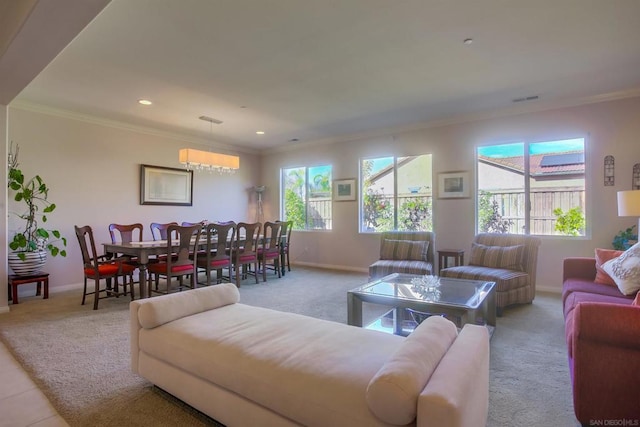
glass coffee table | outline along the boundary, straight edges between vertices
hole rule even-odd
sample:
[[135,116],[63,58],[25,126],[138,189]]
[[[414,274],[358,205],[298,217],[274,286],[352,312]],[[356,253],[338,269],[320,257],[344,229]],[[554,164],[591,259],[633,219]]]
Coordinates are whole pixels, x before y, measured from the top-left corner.
[[[446,278],[435,278],[431,276],[424,276],[408,274],[394,273],[351,290],[347,292],[348,306],[348,324],[363,327],[363,321],[362,302],[371,303],[391,307],[391,316],[393,324],[393,333],[400,335],[407,335],[402,331],[407,319],[407,308],[432,315],[441,315],[453,321],[461,329],[466,323],[486,325],[491,333],[496,326],[496,305],[495,282]],[[434,287],[433,280],[439,280],[439,285]],[[424,282],[419,281],[424,277]]]

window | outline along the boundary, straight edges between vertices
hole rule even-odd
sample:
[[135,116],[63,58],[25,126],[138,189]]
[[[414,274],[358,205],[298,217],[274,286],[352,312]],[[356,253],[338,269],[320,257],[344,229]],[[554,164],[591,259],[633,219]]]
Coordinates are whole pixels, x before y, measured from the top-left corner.
[[432,155],[422,155],[406,157],[388,157],[362,160],[360,170],[361,195],[360,216],[360,231],[365,232],[379,232],[392,230],[409,231],[432,231]]
[[477,147],[477,156],[478,189],[477,198],[477,228],[479,232],[550,235],[584,236],[586,227],[585,214],[585,141],[581,138],[576,139],[538,142],[523,142]]
[[332,210],[331,193],[332,171],[331,166],[317,166],[313,167],[300,167],[281,170],[281,185],[282,191],[281,210],[284,220],[293,221],[293,228],[299,230],[311,229],[322,230],[328,230],[332,228]]

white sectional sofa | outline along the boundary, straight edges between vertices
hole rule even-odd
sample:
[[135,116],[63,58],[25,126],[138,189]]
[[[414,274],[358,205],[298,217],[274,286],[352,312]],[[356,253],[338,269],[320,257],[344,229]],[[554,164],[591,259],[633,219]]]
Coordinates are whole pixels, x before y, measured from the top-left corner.
[[240,304],[238,289],[232,284],[222,284],[174,294],[131,302],[131,355],[133,371],[159,387],[227,426],[427,426],[485,426],[488,412],[489,334],[483,326],[466,325],[459,334],[453,323],[440,317],[428,318],[407,338],[324,320]]

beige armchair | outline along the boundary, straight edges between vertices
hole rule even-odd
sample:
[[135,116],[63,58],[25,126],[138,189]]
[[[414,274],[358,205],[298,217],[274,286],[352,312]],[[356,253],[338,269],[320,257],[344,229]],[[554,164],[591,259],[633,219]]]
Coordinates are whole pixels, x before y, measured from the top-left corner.
[[392,273],[396,273],[419,274],[423,275],[432,274],[434,258],[435,233],[431,232],[409,232],[392,231],[388,232],[383,232],[381,236],[380,259],[374,263],[369,268],[369,280],[380,278]]
[[502,315],[503,308],[514,304],[531,303],[535,296],[536,272],[538,251],[541,241],[538,237],[524,235],[481,233],[475,237],[469,259],[469,265],[446,268],[440,271],[440,276],[454,278],[491,281],[496,282],[496,303],[498,316]]

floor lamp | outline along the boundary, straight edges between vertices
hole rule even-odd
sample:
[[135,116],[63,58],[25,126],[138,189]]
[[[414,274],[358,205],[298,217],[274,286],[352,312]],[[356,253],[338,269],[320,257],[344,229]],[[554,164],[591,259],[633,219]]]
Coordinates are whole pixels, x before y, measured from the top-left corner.
[[265,190],[266,186],[255,186],[254,189],[257,195],[256,216],[256,222],[258,222],[262,223],[264,219],[263,212],[263,194]]
[[618,216],[623,216],[638,217],[638,228],[636,229],[636,233],[640,233],[640,190],[629,190],[627,191],[621,191],[617,192]]

